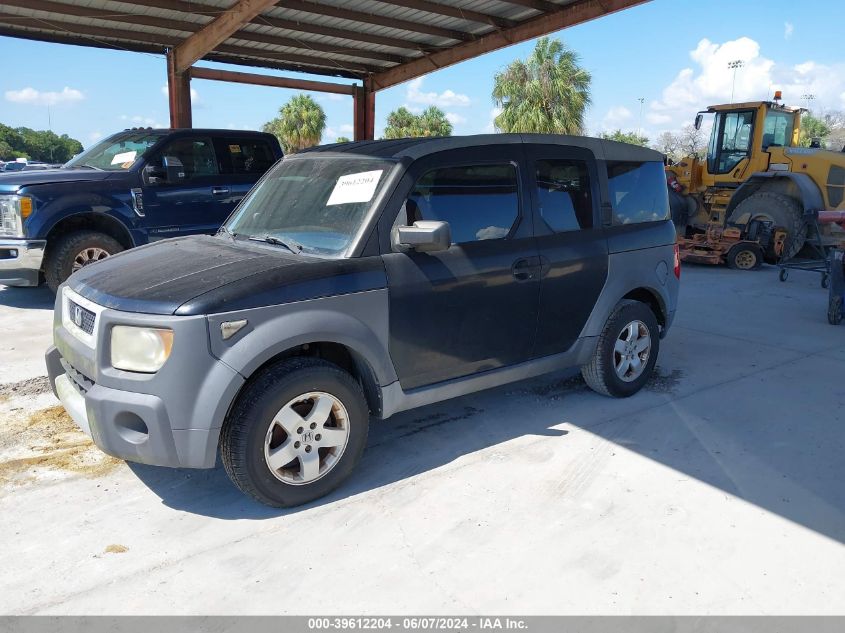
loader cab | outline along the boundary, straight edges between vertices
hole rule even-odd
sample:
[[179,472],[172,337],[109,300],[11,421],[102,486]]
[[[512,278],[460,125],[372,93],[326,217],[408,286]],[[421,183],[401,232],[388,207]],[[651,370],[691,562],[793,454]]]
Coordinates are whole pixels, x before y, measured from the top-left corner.
[[755,172],[768,170],[771,152],[777,148],[797,146],[800,123],[800,109],[783,106],[776,102],[750,102],[727,105],[711,106],[696,117],[696,127],[700,128],[703,116],[707,114],[714,114],[705,167],[704,183],[711,186],[737,186]]

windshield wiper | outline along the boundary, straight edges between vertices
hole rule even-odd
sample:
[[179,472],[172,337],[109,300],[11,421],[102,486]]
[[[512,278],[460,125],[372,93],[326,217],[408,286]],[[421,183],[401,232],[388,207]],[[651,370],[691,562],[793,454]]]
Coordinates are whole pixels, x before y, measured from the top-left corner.
[[303,249],[303,246],[294,240],[287,238],[280,238],[267,234],[259,236],[250,236],[248,239],[252,241],[259,241],[274,245],[282,246],[286,248],[291,252],[295,254],[301,253]]
[[233,238],[234,238],[238,235],[237,234],[233,232],[224,225],[223,225],[219,228],[218,233],[223,233],[228,235]]
[[103,171],[103,169],[89,164],[80,164],[78,165],[74,165],[71,167],[78,168],[88,168],[100,171]]

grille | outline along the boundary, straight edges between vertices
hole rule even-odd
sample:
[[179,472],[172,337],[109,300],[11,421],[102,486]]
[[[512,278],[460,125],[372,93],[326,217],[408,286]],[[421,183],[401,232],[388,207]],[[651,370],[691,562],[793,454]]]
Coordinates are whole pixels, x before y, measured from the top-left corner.
[[71,380],[73,384],[83,396],[95,385],[95,382],[87,377],[83,374],[75,369],[72,365],[63,358],[60,359],[61,364],[67,375]]
[[81,306],[69,299],[68,301],[69,319],[72,322],[84,332],[89,335],[93,333],[96,317],[95,313]]
[[827,186],[828,196],[831,207],[836,208],[842,203],[845,186],[845,169],[838,166],[831,166],[828,177]]

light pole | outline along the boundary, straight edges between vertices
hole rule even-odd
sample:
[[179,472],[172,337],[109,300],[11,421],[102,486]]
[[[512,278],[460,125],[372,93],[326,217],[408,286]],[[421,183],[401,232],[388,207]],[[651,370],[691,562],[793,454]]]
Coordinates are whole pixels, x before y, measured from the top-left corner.
[[644,98],[640,97],[638,100],[640,104],[639,115],[637,134],[638,139],[641,133],[641,127],[643,111],[644,102]]
[[738,69],[744,66],[744,62],[741,60],[735,60],[728,63],[728,68],[733,70],[733,75],[731,96],[730,103],[733,103],[734,99],[734,94],[736,75]]

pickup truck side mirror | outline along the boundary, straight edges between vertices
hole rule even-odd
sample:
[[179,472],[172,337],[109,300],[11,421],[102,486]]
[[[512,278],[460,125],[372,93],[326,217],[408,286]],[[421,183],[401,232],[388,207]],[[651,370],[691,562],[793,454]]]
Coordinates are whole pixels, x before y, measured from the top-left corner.
[[449,224],[443,221],[417,221],[411,226],[398,226],[394,232],[394,244],[398,246],[412,249],[421,252],[433,252],[447,250],[451,245],[451,230]]
[[185,180],[186,176],[183,164],[179,158],[172,156],[164,156],[162,159],[162,165],[147,164],[144,168],[143,173],[148,184],[155,185],[166,183],[175,184]]

